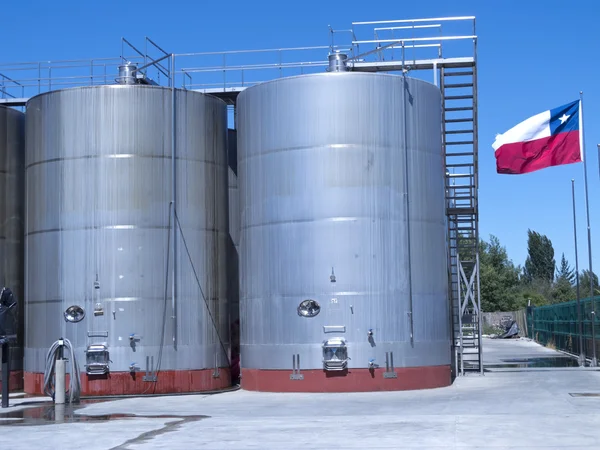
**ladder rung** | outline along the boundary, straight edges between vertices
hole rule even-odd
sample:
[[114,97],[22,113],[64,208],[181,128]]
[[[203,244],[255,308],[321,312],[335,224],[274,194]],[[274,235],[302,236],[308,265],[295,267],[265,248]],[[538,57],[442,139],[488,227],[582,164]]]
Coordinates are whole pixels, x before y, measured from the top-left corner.
[[455,157],[463,156],[461,157],[468,156],[473,156],[474,154],[474,152],[456,152],[454,153],[446,153],[445,156],[448,157],[452,157],[457,156]]
[[471,106],[469,107],[454,107],[444,108],[445,112],[449,112],[464,111],[472,111],[473,109],[473,107]]
[[444,100],[460,100],[473,99],[473,95],[472,94],[470,95],[464,95],[446,96],[445,95]]
[[469,122],[473,122],[473,118],[458,118],[454,119],[445,119],[445,122],[448,123],[454,123]]
[[472,76],[474,72],[470,71],[465,71],[449,72],[445,71],[444,74],[445,77],[450,76],[464,76],[468,75]]
[[472,163],[458,163],[446,164],[446,167],[470,167],[474,166],[474,163],[470,162]]
[[[447,210],[446,214],[449,215],[474,215],[475,213],[475,208],[472,207],[468,208],[459,208],[453,207],[455,208],[447,208]],[[461,230],[461,228],[458,229]]]
[[445,142],[445,145],[470,145],[474,144],[474,141],[456,141],[452,142]]
[[473,177],[473,174],[448,174],[447,177],[454,178],[462,178]]
[[445,134],[460,134],[473,133],[473,130],[447,130],[446,129]]
[[455,83],[451,84],[444,84],[444,89],[451,88],[459,88],[472,87],[473,85],[473,83]]
[[[466,185],[458,184],[460,185],[454,184],[448,184],[445,186],[449,189],[451,189],[456,192],[454,193],[457,195],[461,194],[465,194],[468,193],[463,191],[469,191],[470,186]],[[446,181],[450,181],[448,176],[447,178],[446,176]],[[452,182],[458,181],[453,179]]]

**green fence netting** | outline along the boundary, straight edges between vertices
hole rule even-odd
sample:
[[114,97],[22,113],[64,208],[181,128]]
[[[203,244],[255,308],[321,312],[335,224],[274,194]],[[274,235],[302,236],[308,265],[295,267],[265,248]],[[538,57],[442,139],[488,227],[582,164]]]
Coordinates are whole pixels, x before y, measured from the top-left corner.
[[[526,308],[526,332],[527,336],[544,345],[568,352],[576,355],[580,355],[577,301],[572,301],[559,304]],[[600,335],[600,323],[591,311],[597,311],[600,304],[600,297],[581,299],[581,315],[583,334],[583,349],[586,357],[591,358],[593,354],[593,345],[592,320],[594,319],[596,355],[600,356],[598,343]]]

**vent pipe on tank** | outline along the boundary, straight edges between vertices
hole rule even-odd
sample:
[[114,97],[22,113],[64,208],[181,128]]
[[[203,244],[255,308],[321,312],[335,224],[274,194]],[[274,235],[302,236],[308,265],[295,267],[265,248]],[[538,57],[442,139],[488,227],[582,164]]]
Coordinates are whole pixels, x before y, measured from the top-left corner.
[[343,53],[335,52],[337,53],[330,54],[328,58],[329,64],[327,71],[330,72],[343,72],[348,71],[347,62],[347,55]]
[[119,73],[118,77],[114,80],[119,84],[130,85],[136,84],[136,79],[135,72],[137,69],[137,64],[127,63],[118,67]]

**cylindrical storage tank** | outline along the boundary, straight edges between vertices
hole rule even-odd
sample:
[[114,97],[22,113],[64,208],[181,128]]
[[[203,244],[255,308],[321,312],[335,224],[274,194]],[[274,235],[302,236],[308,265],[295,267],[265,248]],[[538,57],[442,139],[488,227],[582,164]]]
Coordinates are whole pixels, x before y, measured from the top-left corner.
[[445,195],[441,133],[441,95],[438,88],[423,81],[393,75],[340,72],[279,79],[246,89],[238,97],[238,161],[241,221],[241,272],[242,388],[265,391],[338,392],[415,389],[448,386],[451,382],[447,287],[448,282],[445,231]]
[[[62,336],[72,342],[82,374],[82,395],[131,394],[204,391],[229,386],[227,281],[226,277],[228,228],[228,184],[226,104],[216,98],[191,91],[175,90],[175,119],[173,119],[173,91],[163,87],[115,85],[61,90],[33,97],[27,104],[26,147],[27,218],[26,223],[26,309],[25,392],[40,394],[43,388],[44,360],[49,347]],[[86,314],[80,322],[66,322],[62,313],[71,305],[80,306]],[[176,192],[176,217],[172,214],[173,184]],[[173,142],[175,142],[176,167],[173,171]]]
[[23,332],[24,288],[24,248],[23,235],[24,231],[25,177],[24,167],[25,151],[25,115],[20,111],[10,108],[0,106],[0,187],[1,191],[0,200],[0,289],[7,288],[13,292],[13,300],[9,302],[17,301],[16,312],[0,307],[2,314],[0,326],[0,334],[17,332],[17,339],[10,344],[9,367],[10,371],[9,390],[21,390],[23,386],[23,348],[24,336]]

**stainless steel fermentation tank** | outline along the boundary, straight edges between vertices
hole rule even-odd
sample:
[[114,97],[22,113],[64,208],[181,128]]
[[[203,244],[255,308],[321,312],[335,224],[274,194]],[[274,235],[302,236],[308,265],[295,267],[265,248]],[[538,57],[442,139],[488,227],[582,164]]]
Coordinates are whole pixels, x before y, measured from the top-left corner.
[[[26,163],[27,203],[26,240],[26,315],[25,386],[27,393],[40,393],[47,348],[61,336],[71,340],[84,373],[82,377],[82,394],[126,394],[198,391],[229,386],[227,281],[228,207],[227,119],[225,103],[215,98],[191,91],[175,90],[175,132],[173,136],[173,92],[167,88],[136,85],[117,85],[60,90],[36,96],[28,102],[26,126],[27,140]],[[64,321],[63,312],[71,305],[81,306],[86,316],[78,323]],[[176,189],[177,223],[172,212],[173,184]],[[172,160],[173,142],[176,154],[175,184]],[[173,281],[175,242],[176,286]]]
[[422,81],[397,75],[342,72],[279,79],[249,88],[239,95],[237,107],[241,228],[241,263],[242,385],[245,389],[271,391],[357,391],[429,388],[450,385],[450,339],[447,292],[448,286],[444,180],[441,134],[441,95],[438,87]]
[[[10,108],[0,106],[0,261],[0,289],[6,287],[10,289],[17,301],[17,323],[6,324],[8,331],[14,331],[15,325],[18,326],[17,341],[12,344],[10,350],[10,390],[20,390],[23,386],[23,347],[24,337],[23,333],[24,247],[23,237],[24,227],[24,204],[25,188],[24,177],[25,115],[20,111]],[[6,317],[7,321],[13,319]]]

